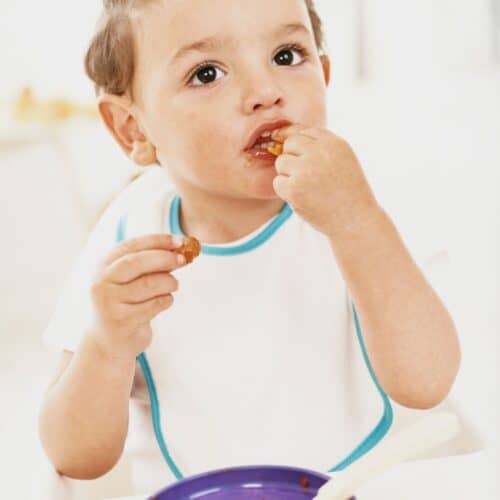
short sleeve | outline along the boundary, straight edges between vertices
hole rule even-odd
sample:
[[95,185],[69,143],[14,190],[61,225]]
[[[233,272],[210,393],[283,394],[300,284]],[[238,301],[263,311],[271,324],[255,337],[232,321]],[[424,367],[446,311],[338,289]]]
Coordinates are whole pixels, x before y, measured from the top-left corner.
[[93,321],[94,313],[90,290],[95,277],[103,261],[117,243],[118,227],[121,218],[125,216],[132,205],[144,196],[149,196],[157,190],[163,188],[168,180],[158,166],[152,168],[129,185],[113,200],[100,218],[88,237],[74,264],[67,278],[57,299],[55,307],[48,324],[42,335],[44,343],[64,350],[75,351],[83,336]]
[[116,241],[116,230],[120,215],[115,207],[110,208],[103,214],[90,234],[66,280],[58,297],[55,308],[51,316],[49,323],[44,332],[42,338],[45,343],[66,350],[75,351],[84,333],[91,324],[93,317],[93,308],[90,293],[91,285],[99,267],[105,256],[111,251]]

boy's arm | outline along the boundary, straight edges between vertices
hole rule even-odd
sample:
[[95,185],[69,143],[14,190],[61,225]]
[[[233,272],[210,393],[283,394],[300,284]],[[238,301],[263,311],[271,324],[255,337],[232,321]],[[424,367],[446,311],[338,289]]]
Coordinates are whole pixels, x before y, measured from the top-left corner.
[[278,174],[273,181],[273,187],[277,195],[292,206],[295,212],[316,229],[328,237],[339,267],[358,311],[370,359],[375,373],[385,391],[395,400],[403,405],[418,408],[429,408],[440,402],[450,390],[460,364],[460,348],[454,324],[444,304],[429,284],[405,247],[392,221],[378,203],[352,147],[343,139],[327,129],[301,124],[295,124],[272,131],[271,140],[283,143],[282,153],[274,164]]
[[136,358],[151,344],[152,336],[151,319],[170,308],[174,302],[173,294],[178,288],[178,280],[170,273],[186,264],[186,258],[179,252],[183,249],[184,239],[161,233],[130,238],[114,247],[98,264],[98,272],[93,272],[91,286],[83,291],[91,297],[91,325],[84,334],[69,364],[60,377],[47,391],[40,413],[39,430],[43,446],[58,471],[67,476],[79,479],[92,479],[103,475],[115,465],[121,456],[128,430],[129,402],[136,366]]
[[394,224],[384,210],[379,207],[329,239],[333,251],[353,300],[359,319],[371,364],[382,387],[393,400],[405,406],[416,408],[431,408],[443,400],[448,393],[458,372],[461,357],[460,348],[455,326],[444,304],[428,282],[407,250]]
[[39,435],[44,448],[57,471],[63,475],[77,479],[95,479],[107,473],[118,461],[122,453],[128,429],[128,406],[135,369],[135,360],[111,359],[99,348],[90,335],[86,335],[74,355],[68,352],[64,354],[59,372],[46,391],[39,416]]

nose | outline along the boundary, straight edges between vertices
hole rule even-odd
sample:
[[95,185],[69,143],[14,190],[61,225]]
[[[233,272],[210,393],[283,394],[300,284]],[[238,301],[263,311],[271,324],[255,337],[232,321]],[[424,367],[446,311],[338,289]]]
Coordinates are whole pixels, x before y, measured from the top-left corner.
[[283,103],[283,93],[273,76],[268,73],[260,72],[252,78],[247,80],[246,85],[247,90],[243,102],[244,112],[249,115],[259,109],[264,109],[271,108],[274,106],[281,106]]

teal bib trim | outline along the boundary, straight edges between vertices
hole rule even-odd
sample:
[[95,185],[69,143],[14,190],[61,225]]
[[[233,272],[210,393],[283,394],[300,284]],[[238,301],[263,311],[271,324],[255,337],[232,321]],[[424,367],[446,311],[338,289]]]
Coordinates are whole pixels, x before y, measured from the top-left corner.
[[[362,352],[365,363],[372,379],[382,399],[384,407],[383,415],[374,429],[348,456],[327,472],[339,471],[347,467],[374,447],[388,432],[393,422],[393,411],[389,398],[381,387],[375,375],[368,357],[355,307],[352,305],[357,336]],[[160,406],[154,381],[148,360],[145,353],[141,353],[137,358],[145,377],[146,382],[150,397],[153,426],[157,442],[164,458],[169,468],[176,479],[183,479],[184,477],[171,456],[164,438],[161,426],[160,411]],[[203,247],[202,252],[212,255],[233,255],[252,250],[268,239],[292,213],[290,206],[286,205],[274,221],[267,226],[264,231],[245,244],[232,248]],[[170,213],[170,226],[172,234],[181,234],[178,217],[180,200],[176,198],[172,203]],[[120,218],[117,229],[116,239],[119,243],[124,239],[126,215]]]
[[163,456],[169,468],[176,479],[183,479],[184,477],[173,460],[169,452],[168,447],[164,439],[161,427],[160,410],[160,406],[155,385],[154,382],[149,364],[146,357],[145,353],[141,353],[137,358],[143,372],[149,392],[152,412],[152,419],[155,435]]
[[329,472],[339,471],[347,467],[366,453],[371,449],[386,435],[392,424],[393,420],[393,411],[390,401],[388,397],[381,387],[374,373],[368,357],[365,345],[363,339],[356,310],[353,304],[352,305],[357,335],[362,352],[364,360],[373,381],[376,386],[378,391],[382,398],[384,406],[384,412],[379,422],[373,431],[352,451],[350,455],[328,471]]
[[[285,203],[285,205],[279,213],[266,227],[263,231],[250,240],[243,244],[232,247],[222,247],[202,245],[202,254],[214,256],[224,256],[235,255],[248,252],[258,247],[268,240],[283,224],[293,213],[289,205]],[[170,232],[177,235],[184,235],[180,226],[180,221],[179,214],[181,201],[179,196],[175,196],[171,203],[169,216]]]
[[[156,439],[166,463],[176,479],[181,479],[184,477],[178,468],[171,456],[166,443],[164,439],[161,427],[160,410],[160,406],[155,385],[149,364],[145,353],[142,353],[136,358],[143,372],[147,386],[150,398],[153,427]],[[116,241],[119,242],[124,241],[126,214],[120,218],[117,230]]]

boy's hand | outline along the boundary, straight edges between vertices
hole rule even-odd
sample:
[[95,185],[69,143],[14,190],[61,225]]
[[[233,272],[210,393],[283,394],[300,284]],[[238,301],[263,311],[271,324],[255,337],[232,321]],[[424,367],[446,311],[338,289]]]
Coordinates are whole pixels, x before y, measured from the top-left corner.
[[278,196],[289,203],[298,214],[318,230],[331,238],[335,236],[339,230],[346,228],[356,220],[368,216],[379,209],[377,202],[365,177],[356,156],[348,143],[328,130],[296,124],[273,131],[271,138],[276,141],[283,142],[283,153],[276,158],[275,166],[278,173],[272,184]]
[[148,347],[152,339],[150,322],[157,314],[171,307],[173,300],[172,293],[178,289],[178,281],[169,273],[187,263],[185,258],[174,251],[182,246],[182,238],[177,241],[171,234],[153,234],[128,240],[116,246],[106,259],[91,288],[91,292],[96,318],[96,323],[89,333],[110,358],[129,359],[134,358]]

